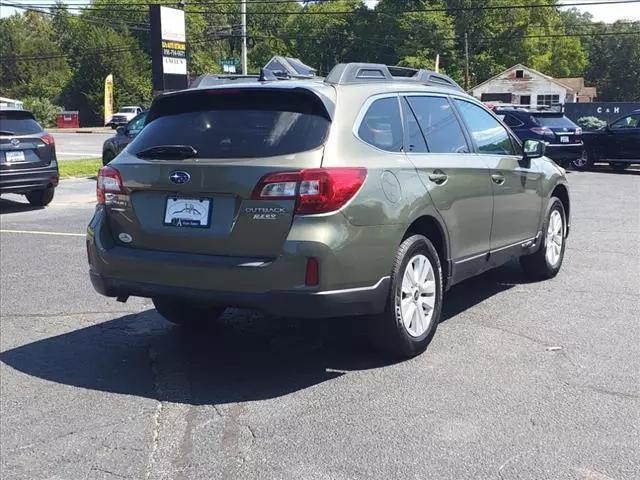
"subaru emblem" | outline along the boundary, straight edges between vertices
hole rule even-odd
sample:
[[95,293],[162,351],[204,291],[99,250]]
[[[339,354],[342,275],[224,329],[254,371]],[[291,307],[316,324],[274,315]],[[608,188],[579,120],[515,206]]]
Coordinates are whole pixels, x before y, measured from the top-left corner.
[[184,184],[190,181],[190,174],[186,172],[182,171],[175,171],[170,174],[170,179],[173,183],[178,184]]
[[20,140],[16,138],[14,138],[9,141],[14,148],[19,146],[20,144]]

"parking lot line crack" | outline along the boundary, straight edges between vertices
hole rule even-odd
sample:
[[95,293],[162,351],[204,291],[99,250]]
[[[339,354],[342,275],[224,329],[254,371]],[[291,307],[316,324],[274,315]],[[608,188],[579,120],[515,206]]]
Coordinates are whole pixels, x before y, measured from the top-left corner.
[[93,468],[89,471],[97,471],[101,472],[106,473],[115,477],[122,478],[131,478],[128,476],[122,475],[102,468],[96,467],[91,467]]
[[157,358],[156,352],[150,346],[148,352],[150,364],[152,380],[157,399],[157,404],[152,419],[152,429],[151,450],[149,454],[145,476],[146,480],[150,479],[155,461],[155,457],[159,444],[159,435],[163,405],[158,377]]
[[486,328],[503,332],[508,334],[526,339],[534,343],[547,347],[550,345],[543,341],[527,335],[517,332],[506,329],[500,327],[487,325],[483,323],[477,322],[476,324]]

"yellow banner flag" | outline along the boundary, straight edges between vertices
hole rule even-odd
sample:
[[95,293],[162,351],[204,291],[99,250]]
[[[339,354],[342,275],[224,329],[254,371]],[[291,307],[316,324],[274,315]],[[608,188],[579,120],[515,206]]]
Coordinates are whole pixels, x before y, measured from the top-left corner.
[[109,74],[105,79],[104,88],[104,121],[105,125],[109,122],[113,114],[113,75]]

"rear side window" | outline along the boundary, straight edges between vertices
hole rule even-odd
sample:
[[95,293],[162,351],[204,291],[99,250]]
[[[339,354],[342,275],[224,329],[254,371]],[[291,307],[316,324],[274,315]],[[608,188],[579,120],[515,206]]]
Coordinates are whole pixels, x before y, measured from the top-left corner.
[[461,127],[450,103],[447,98],[441,97],[417,96],[405,97],[412,110],[424,135],[426,142],[428,151],[432,153],[462,153],[469,152],[468,146]]
[[127,125],[129,135],[137,135],[141,131],[144,126],[145,121],[148,113],[141,113]]
[[477,146],[479,153],[499,155],[515,155],[516,152],[506,129],[491,115],[482,108],[467,101],[456,99],[455,102]]
[[510,114],[505,114],[504,117],[503,121],[504,121],[506,125],[513,128],[523,126],[525,122],[523,122],[514,116]]
[[376,100],[370,105],[361,122],[358,129],[358,135],[360,139],[369,144],[383,150],[393,152],[400,152],[403,144],[403,131],[398,101],[398,97],[389,97]]
[[148,114],[147,124],[127,149],[134,153],[153,147],[164,145],[188,145],[196,149],[198,158],[242,158],[265,157],[297,153],[317,148],[324,143],[330,127],[330,120],[322,101],[313,93],[305,90],[263,89],[220,89],[193,92],[161,98]]
[[43,130],[39,123],[34,119],[31,113],[24,111],[0,111],[0,135],[24,135],[41,133]]
[[573,128],[571,129],[578,127],[571,120],[566,117],[562,115],[534,115],[534,119],[539,125],[548,127],[553,128]]

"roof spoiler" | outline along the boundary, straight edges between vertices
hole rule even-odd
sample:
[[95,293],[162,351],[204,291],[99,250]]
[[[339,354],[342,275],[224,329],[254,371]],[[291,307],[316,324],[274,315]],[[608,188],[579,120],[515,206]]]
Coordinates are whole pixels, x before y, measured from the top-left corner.
[[363,83],[380,81],[387,82],[414,82],[431,86],[436,86],[453,89],[464,92],[464,90],[453,80],[447,76],[430,70],[370,63],[343,63],[335,66],[324,80],[327,83],[338,85],[359,84]]

